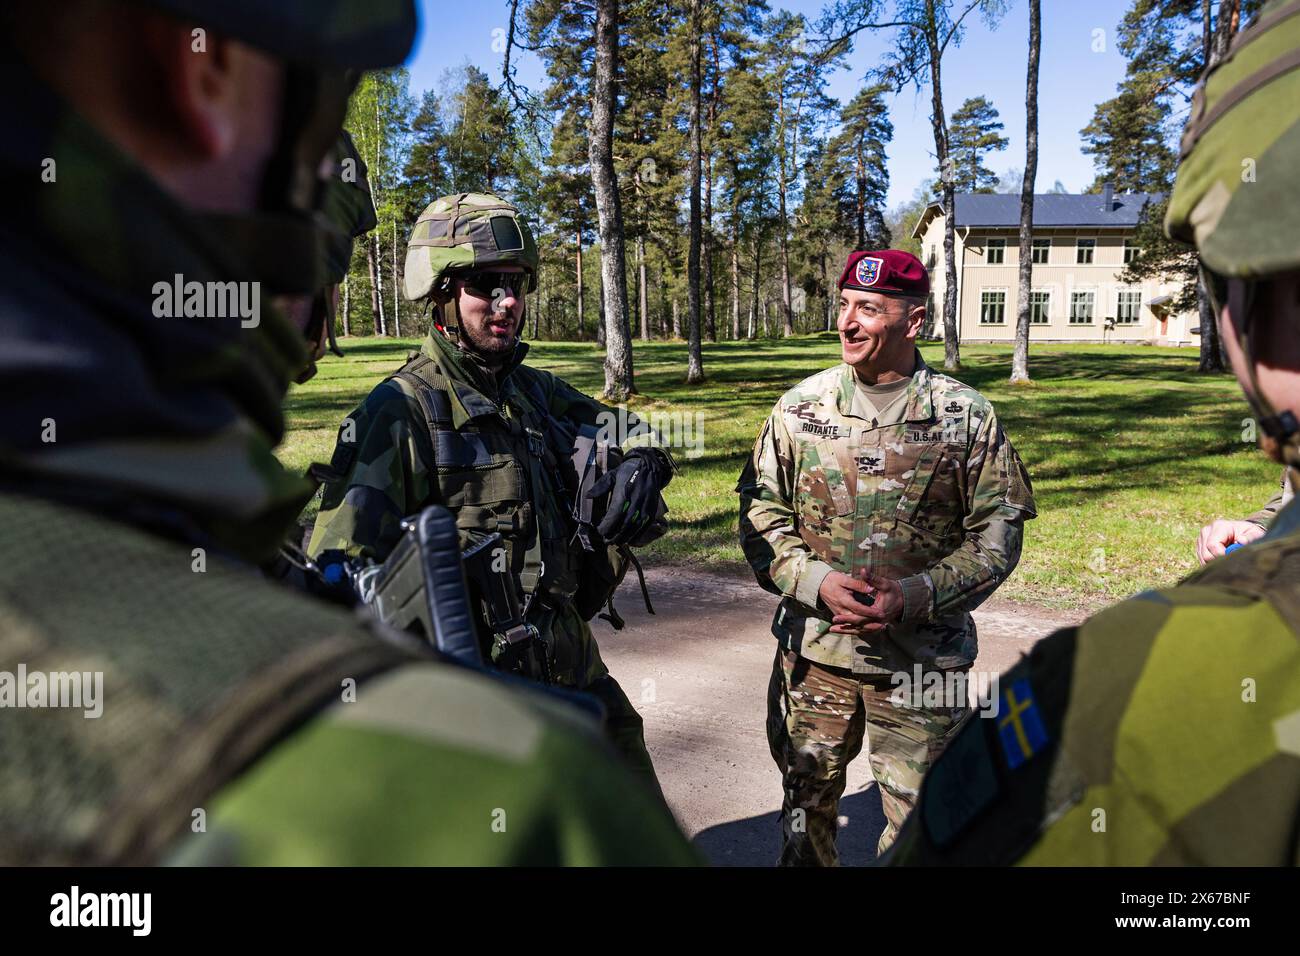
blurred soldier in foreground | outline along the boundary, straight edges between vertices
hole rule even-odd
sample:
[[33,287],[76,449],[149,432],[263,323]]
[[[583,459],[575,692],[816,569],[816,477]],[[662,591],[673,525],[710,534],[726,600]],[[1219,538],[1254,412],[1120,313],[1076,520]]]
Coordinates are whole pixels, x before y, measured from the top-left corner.
[[[405,278],[406,298],[434,305],[433,326],[420,351],[372,392],[343,423],[331,465],[336,477],[327,484],[308,551],[326,569],[352,558],[386,559],[398,540],[402,520],[435,503],[453,511],[466,551],[489,534],[500,533],[502,546],[493,569],[522,609],[501,620],[479,620],[484,655],[499,667],[540,682],[588,692],[603,704],[609,738],[637,772],[658,790],[639,715],[603,662],[588,622],[607,602],[627,566],[629,545],[644,543],[663,532],[661,492],[672,476],[672,462],[660,447],[636,447],[585,487],[573,465],[575,440],[616,423],[619,415],[549,373],[523,364],[530,346],[519,338],[526,318],[526,294],[535,288],[538,257],[529,226],[513,205],[487,194],[459,194],[436,199],[418,219],[409,244]],[[611,496],[600,520],[581,521],[580,509],[602,495]]]
[[[1300,508],[1292,498],[1260,539],[1207,565],[1174,588],[1146,592],[1040,642],[1002,681],[998,715],[969,723],[931,770],[915,813],[894,846],[893,863],[1184,865],[1300,865]],[[1236,37],[1226,58],[1201,80],[1183,136],[1178,174],[1165,224],[1169,236],[1195,245],[1228,355],[1261,429],[1261,445],[1273,460],[1294,468],[1300,463],[1300,190],[1300,72],[1295,69],[1300,30],[1295,4],[1267,3],[1255,23]],[[1256,177],[1242,181],[1244,157],[1256,161]]]
[[410,0],[248,2],[15,0],[0,9],[6,99],[0,169],[18,188],[0,214],[0,382],[10,402],[0,428],[0,840],[0,862],[321,864],[678,863],[693,857],[668,815],[628,776],[592,729],[570,711],[412,650],[341,611],[258,577],[313,490],[310,483],[285,472],[271,453],[283,433],[281,396],[311,360],[305,332],[269,301],[307,301],[323,288],[317,209],[322,161],[339,136],[352,70],[396,65],[407,54],[416,28]]
[[769,690],[768,739],[784,781],[782,865],[835,865],[838,803],[846,782],[846,770],[865,742],[888,822],[878,844],[883,853],[912,808],[922,775],[969,713],[965,691],[935,704],[920,695],[923,672],[967,672],[977,656],[976,630],[971,614],[1013,570],[1020,556],[1023,521],[1036,515],[1029,478],[988,401],[972,388],[927,367],[914,343],[925,315],[929,279],[920,261],[904,251],[852,252],[842,275],[838,323],[844,362],[796,385],[778,401],[739,480],[741,544],[761,586],[784,597],[771,627],[779,641]]

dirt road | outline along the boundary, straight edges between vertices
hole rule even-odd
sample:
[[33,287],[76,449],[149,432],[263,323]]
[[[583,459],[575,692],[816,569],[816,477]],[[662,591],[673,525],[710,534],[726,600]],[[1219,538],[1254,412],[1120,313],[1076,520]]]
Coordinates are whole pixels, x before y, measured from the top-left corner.
[[[666,796],[684,829],[715,865],[770,865],[778,854],[780,786],[764,733],[766,689],[776,646],[768,628],[777,600],[747,578],[689,573],[675,569],[652,569],[646,573],[657,615],[645,613],[633,574],[620,592],[618,608],[628,622],[625,630],[616,633],[603,621],[593,622],[604,660],[645,718],[647,742]],[[1041,637],[1082,617],[993,601],[976,611],[981,651],[975,669],[1000,673]],[[841,806],[840,852],[846,865],[870,861],[884,821],[866,760],[861,756],[850,768],[848,785]]]

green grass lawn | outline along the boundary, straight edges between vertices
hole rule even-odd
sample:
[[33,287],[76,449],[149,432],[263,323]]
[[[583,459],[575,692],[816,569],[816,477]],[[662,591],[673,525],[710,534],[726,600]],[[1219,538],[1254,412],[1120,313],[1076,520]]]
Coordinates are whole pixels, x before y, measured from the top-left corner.
[[[1249,514],[1273,493],[1280,470],[1241,437],[1248,409],[1231,375],[1202,376],[1195,372],[1196,352],[1183,349],[1095,345],[1035,347],[1031,353],[1032,385],[1009,385],[1010,347],[967,345],[958,378],[990,397],[1032,476],[1040,517],[1028,524],[1022,560],[1000,595],[1054,607],[1087,605],[1174,582],[1196,565],[1192,544],[1201,525],[1214,516]],[[703,414],[703,452],[692,458],[676,452],[684,470],[667,491],[672,531],[644,553],[653,562],[693,563],[713,569],[744,568],[737,542],[735,480],[762,422],[781,393],[799,380],[838,361],[838,341],[832,334],[786,340],[705,345],[706,383],[694,388],[683,385],[687,349],[683,343],[635,343],[638,395],[629,405],[640,413],[667,411]],[[329,460],[338,423],[382,377],[398,366],[417,340],[344,340],[345,360],[326,358],[316,379],[293,390],[288,403],[289,433],[279,455],[288,467],[302,471],[312,460]],[[590,343],[535,343],[529,360],[593,395],[603,387],[601,356]],[[931,366],[942,366],[942,345],[921,349]]]

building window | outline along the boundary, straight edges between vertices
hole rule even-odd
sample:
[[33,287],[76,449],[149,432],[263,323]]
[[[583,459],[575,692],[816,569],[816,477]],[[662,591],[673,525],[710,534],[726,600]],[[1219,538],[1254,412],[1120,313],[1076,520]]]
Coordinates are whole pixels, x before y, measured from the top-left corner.
[[1005,325],[1005,313],[1006,291],[981,291],[981,300],[980,325]]
[[1093,324],[1095,293],[1091,291],[1081,292],[1077,291],[1071,293],[1071,305],[1069,319],[1069,324]]
[[1121,290],[1118,295],[1116,318],[1116,324],[1136,324],[1140,318],[1140,291],[1130,290]]
[[1094,260],[1094,253],[1096,244],[1096,240],[1091,238],[1078,238],[1076,248],[1076,264],[1092,264]]
[[1125,240],[1124,245],[1123,260],[1125,264],[1132,263],[1138,256],[1141,250],[1130,240]]
[[1030,298],[1030,325],[1044,325],[1049,324],[1050,308],[1050,291],[1031,291]]
[[1005,260],[1005,254],[1006,240],[1001,238],[997,239],[987,239],[986,248],[986,260],[987,264],[1003,264]]
[[1031,261],[1034,264],[1048,264],[1050,256],[1051,242],[1050,238],[1036,238],[1032,240]]

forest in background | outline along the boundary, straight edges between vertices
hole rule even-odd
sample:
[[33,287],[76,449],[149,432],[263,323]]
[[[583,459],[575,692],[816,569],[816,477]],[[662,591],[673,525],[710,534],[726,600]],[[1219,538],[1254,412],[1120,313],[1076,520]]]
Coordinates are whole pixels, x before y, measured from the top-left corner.
[[[688,381],[703,378],[701,341],[785,336],[834,328],[838,272],[849,250],[892,246],[920,253],[910,230],[927,204],[963,191],[1033,194],[1036,169],[1037,0],[1030,0],[1029,154],[1000,176],[989,165],[1007,147],[996,107],[983,96],[963,97],[950,113],[943,105],[942,57],[972,28],[995,29],[1007,10],[1003,0],[831,0],[816,22],[774,7],[763,0],[501,0],[508,28],[496,32],[502,71],[492,76],[469,64],[447,68],[436,88],[414,95],[405,69],[366,75],[353,98],[347,124],[368,166],[380,226],[357,245],[340,307],[344,335],[422,335],[428,317],[399,294],[406,239],[418,215],[436,196],[458,192],[492,191],[520,205],[535,230],[542,261],[537,292],[529,299],[528,336],[541,339],[592,340],[606,349],[606,395],[617,398],[633,390],[632,343],[637,339],[688,339]],[[1117,191],[1168,192],[1191,85],[1258,4],[1257,0],[1133,0],[1118,30],[1118,45],[1130,63],[1124,83],[1079,134],[1098,171],[1093,190],[1112,182]],[[908,202],[887,210],[890,95],[910,86],[931,96],[936,170]],[[826,95],[826,77],[843,65],[856,36],[869,29],[889,32],[895,50],[862,78],[861,90],[846,104]],[[1195,257],[1158,236],[1161,208],[1150,211],[1138,270],[1181,270],[1195,299]],[[525,49],[542,58],[548,83],[538,91],[519,85],[514,66]],[[945,325],[947,309],[935,302],[927,333]],[[1212,342],[1201,354],[1203,369],[1219,357]],[[956,336],[952,334],[946,364],[958,364]]]

